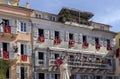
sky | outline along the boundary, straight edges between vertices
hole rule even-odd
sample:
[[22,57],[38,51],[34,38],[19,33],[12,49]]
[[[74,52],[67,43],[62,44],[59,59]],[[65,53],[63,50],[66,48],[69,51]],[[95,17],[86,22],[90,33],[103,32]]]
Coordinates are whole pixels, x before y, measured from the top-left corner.
[[120,32],[120,0],[20,0],[20,6],[26,7],[25,6],[27,1],[28,2],[30,3],[30,8],[37,10],[51,13],[56,14],[58,14],[62,7],[66,7],[73,8],[84,11],[92,12],[95,15],[89,20],[105,24],[111,25],[113,27],[109,30],[116,32]]

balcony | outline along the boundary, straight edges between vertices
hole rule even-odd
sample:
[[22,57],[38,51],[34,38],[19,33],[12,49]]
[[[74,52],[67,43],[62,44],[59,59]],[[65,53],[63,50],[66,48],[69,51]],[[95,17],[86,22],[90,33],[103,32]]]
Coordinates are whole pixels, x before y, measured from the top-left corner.
[[[72,67],[76,68],[74,67],[79,68],[77,67],[82,68],[87,68],[98,69],[102,69],[111,70],[112,68],[113,67],[106,63],[100,63],[94,62],[90,62],[76,61],[68,61],[68,63],[70,67]],[[56,60],[55,59],[51,59],[49,62],[49,66],[56,66]]]
[[0,40],[8,41],[12,41],[16,39],[17,36],[16,31],[16,27],[12,26],[1,26],[0,29]]
[[16,53],[11,53],[7,51],[0,51],[0,59],[9,60],[16,60],[17,58],[15,54]]

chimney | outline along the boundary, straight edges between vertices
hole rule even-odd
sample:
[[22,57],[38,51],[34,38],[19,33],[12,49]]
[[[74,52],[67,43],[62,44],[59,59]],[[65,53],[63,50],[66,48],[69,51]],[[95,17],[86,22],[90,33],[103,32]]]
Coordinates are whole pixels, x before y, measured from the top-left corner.
[[26,8],[30,8],[30,3],[27,2],[26,4]]

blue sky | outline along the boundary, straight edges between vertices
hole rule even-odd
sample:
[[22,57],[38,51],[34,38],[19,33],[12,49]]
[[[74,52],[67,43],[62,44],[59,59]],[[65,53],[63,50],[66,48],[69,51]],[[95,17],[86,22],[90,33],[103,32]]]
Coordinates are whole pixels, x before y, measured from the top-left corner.
[[93,21],[102,23],[111,25],[112,26],[111,30],[116,32],[120,32],[120,7],[119,3],[120,5],[120,0],[20,0],[20,6],[25,6],[26,2],[30,2],[30,7],[33,9],[43,11],[52,13],[57,14],[58,14],[58,13],[62,7],[68,7],[78,9],[80,10],[92,12],[94,15],[94,16],[91,20]]

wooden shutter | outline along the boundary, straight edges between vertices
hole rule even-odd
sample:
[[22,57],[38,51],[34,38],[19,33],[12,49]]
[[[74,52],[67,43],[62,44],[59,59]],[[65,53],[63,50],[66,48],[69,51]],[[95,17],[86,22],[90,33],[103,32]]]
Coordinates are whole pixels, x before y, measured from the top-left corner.
[[13,19],[9,19],[9,25],[12,27],[16,26],[15,25],[15,20]]
[[[0,32],[4,32],[3,25],[1,24],[0,26]],[[1,17],[0,18],[0,24],[1,22],[2,24],[2,20],[3,21]]]
[[74,41],[77,42],[78,42],[78,34],[76,33],[74,33]]
[[115,43],[115,39],[111,39],[110,42],[111,47],[114,47]]
[[66,41],[68,42],[69,40],[69,32],[66,31],[65,37],[66,35],[65,40]]
[[20,32],[21,30],[21,22],[18,20],[16,20],[17,27],[17,31]]
[[26,31],[27,33],[31,33],[31,22],[27,22],[26,25]]
[[86,36],[87,38],[87,43],[89,43],[90,45],[91,41],[91,37],[90,36]]
[[63,42],[64,40],[64,31],[60,31],[60,38]]
[[38,51],[35,51],[35,65],[38,66]]
[[54,31],[55,30],[51,30],[50,34],[50,38],[53,40],[55,38]]
[[15,45],[11,42],[9,45],[9,55],[10,59],[14,59],[14,52],[13,45]]
[[44,37],[47,39],[49,39],[50,35],[49,37],[49,30],[44,30]]
[[82,44],[83,40],[83,36],[81,32],[78,36],[78,43]]
[[94,45],[95,45],[95,37],[92,36],[91,38],[92,38],[91,44]]
[[28,73],[29,75],[28,68],[26,65],[24,68],[24,73],[25,79],[28,79]]
[[103,39],[101,38],[99,38],[99,43],[102,47],[103,45]]
[[19,42],[17,43],[18,49],[18,55],[21,55],[21,43]]
[[17,79],[21,79],[21,75],[20,66],[16,66],[16,73],[17,77],[16,75]]
[[38,36],[39,36],[38,32],[38,28],[36,27],[34,27],[34,37],[37,41]]
[[2,42],[0,42],[0,58],[4,57],[3,56],[3,49]]
[[31,56],[32,52],[31,44],[27,44],[27,55],[30,56]]
[[104,39],[104,44],[103,42],[104,47],[107,47],[107,39]]

